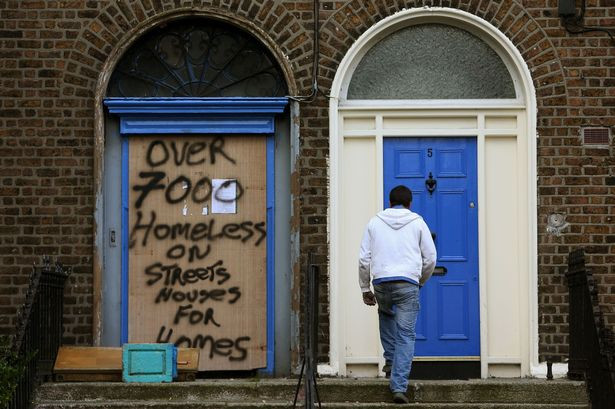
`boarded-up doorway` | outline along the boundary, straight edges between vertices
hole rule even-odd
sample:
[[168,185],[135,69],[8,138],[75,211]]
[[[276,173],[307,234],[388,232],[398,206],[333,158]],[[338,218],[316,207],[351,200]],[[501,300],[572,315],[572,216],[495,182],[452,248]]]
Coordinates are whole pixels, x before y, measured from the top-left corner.
[[[291,260],[290,205],[291,133],[290,119],[286,113],[289,91],[285,71],[279,63],[287,61],[269,48],[275,43],[243,29],[240,21],[187,15],[182,18],[172,18],[144,32],[124,51],[109,77],[104,102],[107,109],[104,144],[96,147],[104,156],[104,191],[97,198],[96,248],[102,255],[102,269],[94,271],[94,341],[110,347],[141,339],[168,341],[182,346],[202,344],[203,370],[216,370],[260,368],[267,374],[286,375],[290,372],[291,329]],[[151,189],[141,202],[140,224],[154,223],[146,244],[125,245],[139,216],[135,205],[144,191],[131,188]],[[261,167],[244,168],[237,157],[234,164],[220,153],[236,146],[242,146],[251,163]],[[261,195],[248,191],[243,179],[253,183],[262,176]],[[241,257],[250,258],[250,273],[241,272]],[[196,230],[196,240],[184,233],[186,223]],[[197,269],[214,270],[212,281],[199,278],[208,274]],[[237,194],[235,208],[223,198]],[[217,160],[215,169],[210,165],[212,145]],[[147,226],[134,232],[142,242]],[[261,351],[260,359],[249,358],[250,351]],[[201,333],[194,329],[202,316]],[[213,201],[220,187],[222,200]],[[244,363],[227,363],[237,357]],[[258,246],[254,245],[260,234],[264,235]],[[250,335],[239,330],[251,327]],[[153,157],[147,164],[148,148]],[[246,210],[256,212],[249,219]],[[230,278],[216,278],[217,272]],[[154,210],[157,220],[150,220]]]
[[128,289],[127,328],[128,342],[172,342],[179,346],[196,347],[201,350],[199,370],[243,370],[266,367],[267,327],[266,288],[267,225],[266,219],[266,136],[258,136],[144,135],[128,137],[128,227],[130,232],[127,253],[127,283]]

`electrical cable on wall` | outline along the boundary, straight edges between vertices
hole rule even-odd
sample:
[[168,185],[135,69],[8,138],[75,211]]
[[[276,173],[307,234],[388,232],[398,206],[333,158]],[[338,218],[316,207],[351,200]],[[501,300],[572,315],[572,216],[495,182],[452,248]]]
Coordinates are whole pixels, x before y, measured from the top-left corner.
[[310,94],[305,96],[288,96],[289,99],[300,102],[312,102],[319,91],[318,83],[319,57],[320,52],[319,49],[319,0],[313,0],[313,13],[314,17],[313,32],[313,49],[312,88]]
[[564,28],[571,34],[578,34],[594,32],[603,32],[610,36],[611,41],[615,43],[615,38],[613,34],[614,29],[604,28],[606,27],[587,26],[583,25],[582,22],[584,18],[586,9],[586,0],[582,0],[581,5],[581,11],[579,15],[576,14],[576,6],[574,0],[559,0],[559,14],[562,19]]

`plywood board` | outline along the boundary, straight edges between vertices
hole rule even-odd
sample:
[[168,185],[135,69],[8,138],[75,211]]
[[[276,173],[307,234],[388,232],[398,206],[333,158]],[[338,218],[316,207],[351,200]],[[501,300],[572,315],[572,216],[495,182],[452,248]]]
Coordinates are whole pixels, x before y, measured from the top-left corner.
[[[201,349],[200,370],[240,370],[266,367],[266,253],[266,140],[264,136],[206,136],[166,135],[130,137],[129,144],[129,307],[128,328],[129,342],[169,342],[181,347],[193,347]],[[214,179],[226,179],[236,182],[236,204],[225,208],[228,213],[212,213],[212,203],[216,198],[228,201],[228,189],[222,194],[212,188]]]

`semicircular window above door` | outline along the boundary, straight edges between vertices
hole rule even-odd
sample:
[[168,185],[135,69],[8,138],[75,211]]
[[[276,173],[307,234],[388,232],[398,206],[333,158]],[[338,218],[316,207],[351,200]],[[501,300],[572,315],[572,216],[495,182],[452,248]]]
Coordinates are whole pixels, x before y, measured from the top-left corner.
[[107,97],[275,97],[287,95],[287,89],[284,76],[274,58],[261,42],[247,33],[229,24],[209,19],[191,19],[178,21],[154,29],[132,46],[119,62],[111,78],[107,92]]
[[467,31],[453,26],[441,24],[420,24],[403,28],[391,34],[377,43],[367,51],[355,70],[349,85],[347,99],[515,99],[516,95],[514,82],[506,66],[498,54],[484,41]]

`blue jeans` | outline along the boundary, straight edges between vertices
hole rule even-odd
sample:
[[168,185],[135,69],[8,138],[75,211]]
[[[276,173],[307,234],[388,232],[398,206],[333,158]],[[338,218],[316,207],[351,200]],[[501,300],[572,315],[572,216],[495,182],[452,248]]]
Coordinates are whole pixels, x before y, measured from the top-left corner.
[[380,336],[384,351],[384,356],[386,363],[392,366],[390,381],[390,388],[392,392],[406,392],[414,353],[416,334],[416,325],[419,309],[419,286],[411,283],[403,282],[387,282],[374,285],[375,295],[378,305]]

